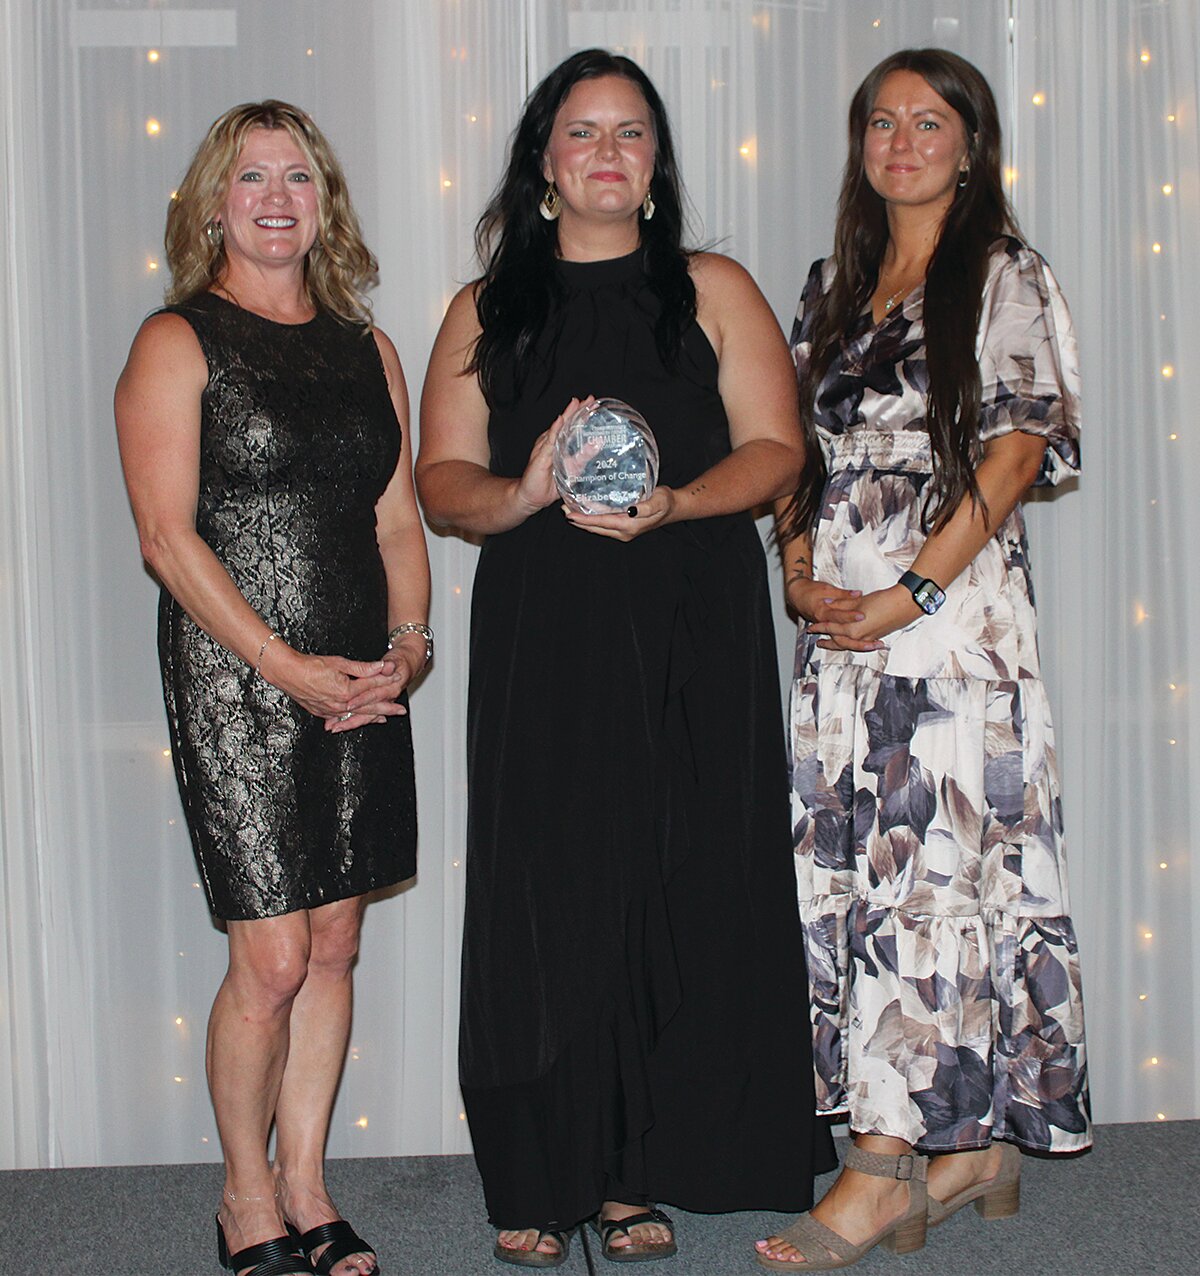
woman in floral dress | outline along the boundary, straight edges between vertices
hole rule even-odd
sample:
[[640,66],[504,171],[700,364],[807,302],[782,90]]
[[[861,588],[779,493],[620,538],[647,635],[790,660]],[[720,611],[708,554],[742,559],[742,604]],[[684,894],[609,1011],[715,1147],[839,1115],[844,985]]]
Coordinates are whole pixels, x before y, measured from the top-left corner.
[[1039,666],[1029,562],[1020,498],[1032,483],[1054,483],[1078,470],[1078,365],[1068,308],[1045,261],[1021,241],[1001,186],[998,112],[985,79],[965,60],[941,50],[902,50],[874,68],[854,97],[834,256],[812,266],[792,337],[809,447],[808,468],[794,500],[779,507],[789,601],[802,620],[792,704],[793,804],[800,905],[806,933],[819,1111],[848,1114],[854,1140],[840,1177],[815,1209],[757,1247],[762,1265],[785,1270],[846,1267],[879,1242],[904,1253],[924,1245],[925,1231],[970,1201],[988,1218],[1017,1212],[1021,1147],[1062,1153],[1087,1147],[1091,1140],[1078,955],[1068,904],[1053,729]]

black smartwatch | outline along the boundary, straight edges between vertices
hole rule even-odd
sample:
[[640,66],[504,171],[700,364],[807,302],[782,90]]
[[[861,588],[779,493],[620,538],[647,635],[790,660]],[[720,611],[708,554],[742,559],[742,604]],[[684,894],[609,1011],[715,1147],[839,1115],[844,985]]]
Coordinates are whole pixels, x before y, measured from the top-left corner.
[[921,577],[911,570],[903,572],[898,582],[908,589],[917,605],[927,614],[932,615],[941,607],[945,600],[945,593],[933,580]]

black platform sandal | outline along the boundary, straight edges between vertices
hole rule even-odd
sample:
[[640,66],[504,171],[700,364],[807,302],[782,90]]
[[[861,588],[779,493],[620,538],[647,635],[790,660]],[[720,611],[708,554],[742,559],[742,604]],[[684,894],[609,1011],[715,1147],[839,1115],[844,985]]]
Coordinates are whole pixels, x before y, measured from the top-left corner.
[[[598,1216],[590,1222],[600,1238],[602,1256],[610,1262],[627,1263],[655,1261],[672,1257],[677,1253],[677,1246],[674,1236],[674,1224],[667,1214],[653,1206],[645,1211],[620,1219],[604,1219]],[[630,1235],[631,1229],[639,1224],[657,1223],[669,1229],[671,1233],[670,1241],[645,1243],[634,1240]],[[611,1240],[620,1234],[630,1238],[631,1244],[627,1246],[612,1247]]]
[[[513,1265],[537,1268],[554,1268],[564,1265],[568,1259],[573,1232],[548,1229],[541,1229],[533,1245],[529,1250],[503,1246],[497,1241],[493,1250],[494,1257],[500,1261]],[[553,1240],[559,1245],[558,1253],[540,1252],[537,1248],[546,1237]]]
[[249,1268],[248,1276],[307,1276],[313,1269],[306,1255],[291,1235],[283,1235],[248,1247],[230,1256],[223,1227],[218,1216],[216,1220],[219,1264],[233,1272]]
[[[376,1262],[370,1276],[379,1276],[381,1271],[376,1251],[356,1233],[351,1224],[345,1220],[341,1219],[320,1225],[299,1236],[299,1242],[306,1254],[310,1256],[311,1270],[319,1276],[329,1276],[336,1264],[354,1254],[368,1255]],[[323,1245],[327,1246],[317,1259],[311,1258],[312,1252]]]

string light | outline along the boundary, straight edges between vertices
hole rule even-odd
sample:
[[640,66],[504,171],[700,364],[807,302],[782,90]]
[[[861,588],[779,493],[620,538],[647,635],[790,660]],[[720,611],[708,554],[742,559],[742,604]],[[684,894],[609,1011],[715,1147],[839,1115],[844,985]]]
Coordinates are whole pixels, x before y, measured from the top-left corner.
[[473,124],[477,122],[478,118],[476,114],[471,113],[466,116],[467,122]]
[[1174,366],[1170,364],[1165,364],[1161,369],[1161,374],[1165,379],[1169,379],[1173,378],[1175,371]]
[[1032,100],[1032,104],[1039,107],[1045,104],[1046,99],[1044,93],[1040,91],[1033,93]]
[[1133,623],[1136,625],[1141,625],[1149,618],[1149,614],[1141,603],[1134,603]]
[[453,588],[453,593],[456,595],[462,595],[462,587],[459,585],[455,585]]
[[1156,241],[1151,246],[1151,251],[1155,254],[1161,254],[1162,250],[1162,244]]
[[1168,435],[1169,441],[1178,441],[1178,433],[1173,432]]
[[[1175,738],[1170,738],[1168,741],[1169,745],[1174,746],[1176,745],[1177,741]],[[1165,865],[1160,865],[1160,867],[1165,867]]]
[[452,862],[452,867],[456,868],[460,868],[460,860],[455,858]]
[[171,752],[170,748],[164,748],[162,751],[162,755],[164,758],[168,758],[171,756]]
[[444,178],[442,181],[442,185],[443,189],[447,189],[451,188],[453,184],[452,180],[448,178]]
[[1148,64],[1151,60],[1151,54],[1148,48],[1143,48],[1140,55],[1140,60],[1142,64]]
[[1148,999],[1148,993],[1140,993],[1138,999],[1138,1000],[1143,1002]]
[[[1168,863],[1165,861],[1160,861],[1158,867],[1162,870],[1166,870],[1168,867]],[[1174,741],[1171,742],[1174,743]]]
[[1160,1121],[1166,1121],[1166,1116],[1163,1112],[1156,1113],[1156,1119]]
[[368,1128],[368,1119],[364,1114],[354,1123],[356,1127],[364,1130]]
[[155,117],[149,117],[145,123],[145,130],[148,136],[157,136],[161,131],[161,124]]
[[1175,113],[1169,113],[1166,117],[1167,122],[1172,123],[1176,122],[1176,117]]
[[146,57],[148,62],[152,64],[157,63],[160,59],[160,51],[152,48],[147,51]]
[[878,29],[881,25],[881,18],[875,18],[872,23],[873,28]]
[[1164,196],[1168,196],[1172,195],[1174,188],[1171,183],[1166,183],[1162,185],[1161,189]]
[[1153,931],[1143,931],[1143,939],[1148,941],[1153,938]]
[[182,1026],[184,1022],[183,1018],[181,1016],[177,1016],[174,1021],[177,1026]]
[[1157,1066],[1159,1062],[1159,1058],[1156,1056],[1151,1056],[1148,1061],[1149,1065],[1153,1066]]
[[314,51],[311,47],[306,49],[306,56],[311,57],[314,55]]
[[157,271],[158,267],[158,261],[150,257],[147,261],[147,270],[151,272]]
[[1015,185],[1018,179],[1019,174],[1017,168],[1012,166],[1007,166],[1004,171],[1004,178],[1006,185],[1011,187]]
[[175,1083],[182,1083],[184,1079],[182,1076],[176,1075],[173,1079]]

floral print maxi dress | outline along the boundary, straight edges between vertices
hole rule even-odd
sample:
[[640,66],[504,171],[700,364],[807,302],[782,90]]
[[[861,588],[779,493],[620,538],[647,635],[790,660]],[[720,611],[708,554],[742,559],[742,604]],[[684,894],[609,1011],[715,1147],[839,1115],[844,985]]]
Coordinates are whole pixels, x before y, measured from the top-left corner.
[[[791,713],[794,830],[800,906],[806,932],[819,1112],[848,1113],[853,1131],[898,1136],[928,1153],[979,1148],[996,1138],[1054,1152],[1080,1149],[1091,1142],[1078,950],[1068,908],[1059,790],[1049,704],[1041,681],[1024,519],[1019,505],[971,564],[947,585],[943,608],[886,637],[883,650],[861,653],[823,650],[801,629]],[[868,592],[894,585],[924,544],[920,508],[933,466],[925,416],[927,387],[921,288],[876,326],[865,312],[819,386],[815,421],[830,472],[812,545],[815,579]],[[1057,283],[1036,252],[1008,238],[992,250],[977,345],[982,384],[982,442],[1018,429],[1047,438],[1040,484],[1078,471],[1078,364],[1070,317]],[[804,313],[832,277],[833,262],[817,263],[808,277],[791,343],[799,370],[811,351]]]

